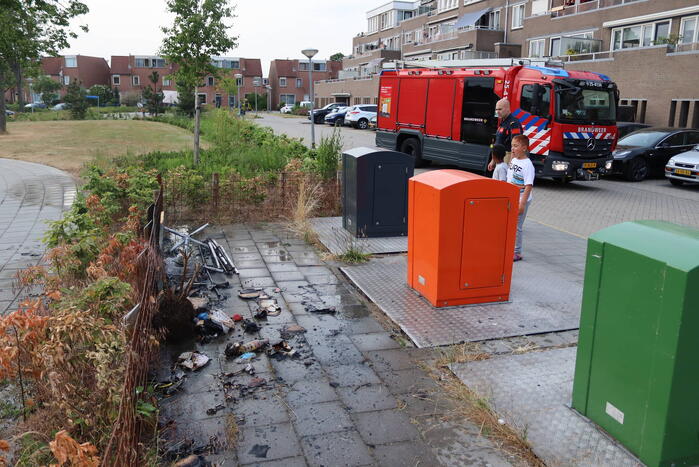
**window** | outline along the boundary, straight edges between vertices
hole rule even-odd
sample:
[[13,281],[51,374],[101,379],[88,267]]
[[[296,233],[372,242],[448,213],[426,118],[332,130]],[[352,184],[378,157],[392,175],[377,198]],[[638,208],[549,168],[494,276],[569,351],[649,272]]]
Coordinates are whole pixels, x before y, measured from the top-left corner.
[[313,71],[317,71],[322,72],[326,71],[326,63],[315,63],[314,61],[313,66]]
[[295,95],[293,94],[281,94],[280,97],[280,103],[282,104],[291,105],[291,106],[295,105]]
[[520,105],[521,109],[534,115],[547,118],[550,118],[551,88],[547,86],[528,84],[522,86]]
[[532,16],[542,15],[548,13],[549,9],[548,8],[548,0],[532,0],[531,15]]
[[404,34],[404,42],[405,44],[409,44],[413,42],[413,32],[411,31],[409,32]]
[[502,10],[498,9],[485,14],[476,22],[475,27],[483,29],[500,30],[500,19],[501,11]]
[[70,84],[70,76],[64,75],[63,78],[63,85],[67,85],[66,86]]
[[120,84],[120,75],[113,75],[112,78],[112,84],[115,86],[119,86]]
[[233,95],[229,95],[228,98],[228,107],[231,108],[237,107],[236,100],[235,101],[236,97]]
[[303,86],[303,80],[301,78],[297,78],[296,81],[296,88],[302,88]]
[[263,78],[262,80],[262,84],[265,86],[269,85],[269,79],[267,78]]
[[[681,146],[685,144],[685,133],[681,132],[682,133],[677,133],[668,137],[662,141],[661,141],[660,145],[675,146]],[[684,125],[679,125],[682,126]]]
[[539,39],[537,40],[531,40],[530,43],[529,53],[529,57],[544,57],[545,45],[546,39]]
[[670,34],[670,21],[665,20],[653,23],[629,26],[612,30],[612,50],[617,50],[642,47],[649,47],[654,45],[665,44]]
[[680,32],[681,38],[681,43],[686,44],[694,42],[699,42],[699,38],[697,34],[699,20],[699,16],[695,16],[688,18],[683,18],[682,20]]
[[207,94],[205,93],[199,93],[198,96],[199,104],[206,104],[207,102]]
[[207,86],[214,86],[215,83],[214,78],[215,77],[210,76],[208,77],[207,78]]
[[161,68],[165,68],[165,60],[160,58],[134,58],[135,67],[148,68],[155,68],[153,67]]
[[138,75],[133,75],[132,78],[132,83],[135,87],[136,86],[140,85],[140,76]]
[[287,85],[287,78],[285,77],[280,77],[279,80],[279,86],[282,87],[286,87]]
[[242,87],[244,84],[244,77],[240,77],[242,78],[236,78],[236,86]]
[[561,39],[559,38],[551,38],[550,43],[550,56],[555,57],[560,56],[561,54]]
[[76,56],[66,56],[64,60],[65,60],[65,67],[70,68],[77,67],[77,60]]
[[515,29],[522,28],[523,24],[525,4],[516,5],[512,7],[512,24],[511,29]]
[[167,87],[171,86],[172,82],[171,79],[165,78],[163,78],[163,86]]
[[438,4],[437,11],[440,12],[452,9],[458,7],[458,0],[438,0]]

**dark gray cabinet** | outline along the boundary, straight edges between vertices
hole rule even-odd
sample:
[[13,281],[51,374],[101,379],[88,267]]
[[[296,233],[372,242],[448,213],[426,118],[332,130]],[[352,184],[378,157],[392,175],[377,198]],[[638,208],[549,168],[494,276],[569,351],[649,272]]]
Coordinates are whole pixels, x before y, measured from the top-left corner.
[[343,178],[343,227],[356,237],[383,237],[407,235],[407,219],[408,179],[413,176],[414,164],[412,157],[404,153],[377,148],[360,147],[348,150],[342,154]]

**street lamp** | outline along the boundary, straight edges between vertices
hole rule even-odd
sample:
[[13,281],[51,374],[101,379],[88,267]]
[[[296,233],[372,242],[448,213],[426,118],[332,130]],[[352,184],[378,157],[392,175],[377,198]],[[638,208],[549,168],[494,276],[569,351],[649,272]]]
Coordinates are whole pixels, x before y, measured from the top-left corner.
[[313,81],[312,76],[312,67],[313,69],[312,58],[318,53],[318,49],[309,49],[302,50],[303,55],[307,57],[309,61],[309,69],[308,67],[309,74],[310,98],[311,106],[310,110],[311,122],[311,148],[315,150],[315,138],[314,125],[315,117],[313,113],[314,107]]
[[238,85],[243,76],[242,74],[235,74],[234,76],[236,80],[237,94],[238,105],[239,113],[239,117],[242,117],[242,110],[240,96],[240,89],[241,85]]

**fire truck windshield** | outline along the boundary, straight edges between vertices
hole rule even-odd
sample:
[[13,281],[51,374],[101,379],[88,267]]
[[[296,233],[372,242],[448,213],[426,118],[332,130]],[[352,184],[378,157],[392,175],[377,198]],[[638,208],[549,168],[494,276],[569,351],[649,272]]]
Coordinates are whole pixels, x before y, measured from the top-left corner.
[[558,87],[556,94],[556,119],[563,123],[594,124],[602,124],[613,125],[616,120],[616,113],[615,98],[613,90],[609,89],[589,89],[577,87]]

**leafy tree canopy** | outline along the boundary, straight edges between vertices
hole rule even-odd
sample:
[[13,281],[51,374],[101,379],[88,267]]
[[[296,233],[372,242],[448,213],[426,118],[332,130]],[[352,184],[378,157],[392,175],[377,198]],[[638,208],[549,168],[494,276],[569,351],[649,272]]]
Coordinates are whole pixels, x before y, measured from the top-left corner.
[[339,52],[332,55],[331,55],[329,59],[332,61],[341,61],[345,56],[343,53]]

